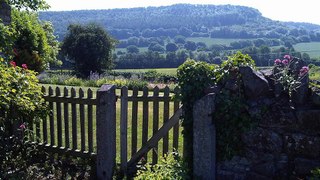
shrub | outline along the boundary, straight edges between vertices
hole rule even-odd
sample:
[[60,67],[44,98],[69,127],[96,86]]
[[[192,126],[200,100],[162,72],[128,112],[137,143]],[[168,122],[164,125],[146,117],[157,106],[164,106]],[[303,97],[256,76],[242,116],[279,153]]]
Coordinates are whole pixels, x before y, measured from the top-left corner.
[[43,98],[42,97],[41,87],[37,83],[38,81],[35,72],[28,70],[26,64],[22,64],[22,68],[17,66],[15,62],[6,63],[4,59],[0,58],[0,153],[0,179],[7,179],[23,177],[23,173],[27,172],[26,168],[32,164],[36,156],[40,155],[40,151],[37,151],[36,147],[29,143],[25,143],[26,137],[29,137],[26,128],[34,123],[46,118],[48,112]]
[[66,80],[65,80],[64,84],[66,85],[73,86],[79,86],[83,85],[83,80],[79,78],[73,77],[70,78]]
[[186,164],[182,159],[177,153],[171,153],[173,154],[168,154],[168,155],[161,159],[159,163],[153,166],[152,166],[148,164],[144,166],[139,170],[138,169],[137,176],[133,179],[142,180],[153,179],[157,179],[180,180],[191,179],[188,175],[188,170]]

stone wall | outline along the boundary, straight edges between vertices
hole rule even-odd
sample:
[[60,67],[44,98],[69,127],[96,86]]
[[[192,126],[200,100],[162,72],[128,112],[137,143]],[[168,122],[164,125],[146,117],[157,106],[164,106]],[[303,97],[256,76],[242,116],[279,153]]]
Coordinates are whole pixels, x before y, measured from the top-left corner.
[[[293,96],[300,97],[304,97],[303,100],[299,99],[295,102],[290,101],[286,94],[277,94],[274,82],[271,77],[272,73],[267,70],[263,72],[258,72],[250,68],[240,69],[244,84],[244,90],[247,96],[248,112],[253,118],[260,116],[257,120],[257,126],[248,132],[240,135],[241,139],[245,146],[243,154],[235,156],[230,160],[216,163],[216,179],[297,179],[310,177],[312,168],[320,167],[320,108],[319,104],[320,94],[319,90],[302,87],[304,92],[299,91]],[[202,138],[197,134],[194,135],[194,143],[199,139],[202,141],[209,139],[215,134],[205,133],[202,130]],[[200,152],[199,156],[209,157],[205,153],[215,152],[214,148],[205,152],[198,150],[205,147],[200,147],[199,144],[193,148],[195,153]],[[201,122],[201,118],[194,114],[195,121]],[[208,104],[194,109],[200,109],[208,107]],[[194,132],[201,131],[199,128],[198,131],[194,125]],[[207,113],[208,116],[214,112]],[[199,173],[194,170],[194,174]],[[194,163],[195,166],[200,163]],[[199,105],[204,104],[198,102]]]
[[6,25],[10,24],[11,20],[11,8],[7,3],[0,1],[0,18],[5,25]]

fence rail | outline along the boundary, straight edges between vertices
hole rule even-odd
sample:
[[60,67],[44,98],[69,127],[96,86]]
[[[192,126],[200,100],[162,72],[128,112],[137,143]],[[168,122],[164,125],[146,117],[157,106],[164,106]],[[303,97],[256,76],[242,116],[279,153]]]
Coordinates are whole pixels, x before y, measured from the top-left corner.
[[[107,140],[113,137],[106,137],[104,132],[97,134],[98,129],[101,129],[98,124],[106,124],[103,118],[108,115],[111,106],[102,104],[109,101],[102,102],[97,95],[98,91],[94,91],[91,89],[58,87],[50,87],[42,87],[45,99],[51,112],[48,118],[39,123],[34,125],[36,141],[44,148],[49,151],[57,153],[65,153],[77,157],[89,157],[98,160],[98,148],[104,145],[99,146],[97,141],[102,139]],[[146,152],[143,156],[145,162],[156,164],[160,156],[174,149],[178,150],[182,145],[182,141],[179,141],[180,133],[179,123],[175,123],[169,135],[169,131],[162,133],[164,137],[156,137],[162,139],[162,143],[154,142],[149,158],[144,146],[149,144],[149,140],[163,127],[179,108],[180,102],[173,98],[173,92],[172,94],[167,86],[162,93],[157,86],[150,92],[147,87],[140,91],[136,88],[129,90],[126,86],[120,90],[116,90],[113,98],[118,100],[113,107],[117,117],[115,127],[108,127],[110,134],[114,129],[117,147],[116,151],[119,162],[123,171],[126,171],[128,161],[133,162],[132,158],[137,159],[137,152],[142,149]],[[175,88],[174,93],[178,93],[179,89]],[[113,95],[106,95],[108,98],[113,97]]]

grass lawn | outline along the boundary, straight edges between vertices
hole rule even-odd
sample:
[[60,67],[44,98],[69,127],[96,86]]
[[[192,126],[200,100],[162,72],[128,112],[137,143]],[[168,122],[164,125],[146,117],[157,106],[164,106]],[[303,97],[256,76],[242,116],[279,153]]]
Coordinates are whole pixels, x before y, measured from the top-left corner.
[[[116,129],[117,139],[117,162],[120,162],[120,103],[121,101],[118,99],[116,103],[117,131]],[[138,123],[137,130],[138,128],[137,137],[137,143],[138,141],[137,150],[141,149],[140,148],[142,143],[142,118],[143,106],[142,102],[138,102]],[[131,143],[132,121],[132,104],[130,101],[128,104],[128,146],[128,158],[132,157],[131,156]],[[148,138],[152,137],[153,121],[153,103],[149,101],[148,107],[149,105],[149,123],[148,125],[149,129]],[[159,106],[159,129],[163,123],[163,111],[164,103],[160,101]],[[77,105],[77,111],[78,115],[77,119],[78,123],[77,125],[78,137],[78,149],[81,144],[80,137],[80,133],[81,129],[80,128],[79,109],[79,105]],[[93,133],[93,137],[97,136],[96,135],[96,128],[95,130],[96,124],[96,108],[97,107],[93,106],[93,126],[94,128]],[[169,135],[169,151],[173,151],[173,143],[172,139],[173,134],[173,130],[170,130]],[[182,154],[182,137],[181,132],[182,128],[180,128],[179,143],[179,147],[178,151]],[[70,125],[69,131],[70,143],[71,141],[71,108],[69,108],[69,127]],[[158,148],[158,154],[161,155],[162,153],[162,145],[163,141],[160,140]],[[173,116],[173,102],[170,103],[169,107],[170,113],[169,117]],[[151,163],[152,153],[151,150],[148,154],[148,161]],[[93,94],[94,98],[96,96],[96,92],[99,88],[90,88],[94,92]],[[62,127],[62,132],[63,146],[64,144],[64,125]],[[120,89],[116,89],[116,94],[120,97]],[[50,85],[44,84],[43,85],[47,90]],[[88,88],[84,87],[83,89],[86,95]],[[94,137],[94,152],[96,147],[96,142]],[[50,134],[48,129],[48,138],[50,143]],[[58,86],[52,84],[53,90]],[[128,94],[132,96],[132,91],[129,90]],[[65,86],[70,90],[73,86]],[[78,93],[79,87],[74,87]],[[57,144],[57,134],[55,134],[56,138],[55,144]],[[61,91],[64,86],[59,86]],[[56,111],[55,104],[54,106],[54,114]],[[139,91],[139,95],[142,95],[142,91]],[[62,124],[64,124],[64,119],[62,117]],[[47,124],[49,125],[49,120],[47,120]],[[85,112],[87,108],[85,104]],[[87,113],[85,113],[85,117],[87,117]],[[163,92],[158,94],[163,95]],[[72,147],[72,142],[69,146]],[[153,94],[150,91],[149,94]],[[55,121],[55,127],[57,124]],[[87,137],[87,133],[86,131],[86,139]],[[61,106],[63,109],[63,104]],[[56,116],[55,119],[56,122]]]
[[163,74],[175,76],[177,73],[177,68],[151,68],[149,69],[116,69],[113,71],[118,72],[130,72],[139,73],[139,72],[141,73],[146,72],[151,70],[155,70],[159,73],[162,73]]

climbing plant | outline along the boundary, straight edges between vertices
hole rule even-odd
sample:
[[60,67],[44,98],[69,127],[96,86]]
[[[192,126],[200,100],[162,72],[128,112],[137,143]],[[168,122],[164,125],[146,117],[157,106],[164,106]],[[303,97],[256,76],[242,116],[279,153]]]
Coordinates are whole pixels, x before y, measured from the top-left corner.
[[245,97],[243,89],[243,84],[239,70],[240,67],[244,66],[248,66],[255,68],[254,62],[250,56],[238,52],[223,62],[220,66],[192,60],[188,60],[177,69],[178,77],[181,90],[180,98],[184,108],[183,122],[182,125],[184,128],[184,136],[187,154],[187,159],[190,168],[192,168],[193,120],[193,104],[206,94],[206,89],[214,85],[217,91],[216,94],[216,109],[213,115],[213,123],[215,123],[217,131],[217,154],[218,160],[222,160],[227,159],[241,152],[240,134],[251,128],[254,124],[254,121],[252,120],[247,112],[247,106],[245,102]]

